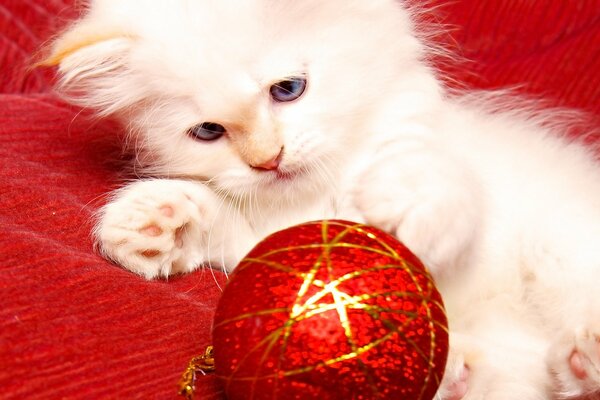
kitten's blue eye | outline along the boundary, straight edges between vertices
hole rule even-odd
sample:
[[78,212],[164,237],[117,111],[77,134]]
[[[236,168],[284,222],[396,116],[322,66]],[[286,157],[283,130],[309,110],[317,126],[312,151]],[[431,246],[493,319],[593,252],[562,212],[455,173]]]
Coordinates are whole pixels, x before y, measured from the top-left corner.
[[189,134],[201,140],[208,141],[216,140],[223,136],[226,131],[225,127],[217,123],[205,122],[206,123],[199,124],[189,129]]
[[295,100],[302,96],[306,88],[307,84],[307,79],[304,77],[293,77],[279,82],[271,86],[270,90],[270,94],[272,99],[277,102],[290,102]]

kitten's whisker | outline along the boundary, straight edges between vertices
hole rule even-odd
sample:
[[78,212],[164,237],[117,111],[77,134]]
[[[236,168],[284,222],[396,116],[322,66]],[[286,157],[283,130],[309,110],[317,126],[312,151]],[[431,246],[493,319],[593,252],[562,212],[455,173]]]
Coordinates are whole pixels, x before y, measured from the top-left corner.
[[[210,224],[208,231],[207,242],[207,258],[206,263],[207,263],[213,277],[213,279],[221,292],[223,289],[216,278],[215,271],[215,266],[212,265],[212,261],[213,257],[210,252],[211,250],[211,243],[213,242],[215,226],[217,219],[214,219]],[[212,189],[215,194],[220,201],[217,209],[215,214],[219,215],[223,207],[228,200],[224,194],[223,190],[218,187],[212,187]],[[224,252],[224,248],[221,248],[221,263],[220,267],[224,272],[227,277],[228,275],[227,271],[225,267]],[[209,180],[207,183],[218,178],[218,175]]]

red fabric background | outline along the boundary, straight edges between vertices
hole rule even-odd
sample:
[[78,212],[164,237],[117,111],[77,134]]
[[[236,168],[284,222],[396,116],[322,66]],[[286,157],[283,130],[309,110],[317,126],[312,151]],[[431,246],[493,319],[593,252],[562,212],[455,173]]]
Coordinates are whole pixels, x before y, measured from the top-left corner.
[[[147,282],[107,262],[94,253],[89,234],[93,213],[104,201],[104,195],[122,182],[115,125],[89,122],[78,110],[59,102],[50,91],[51,70],[26,71],[33,55],[51,32],[75,15],[70,0],[2,0],[0,7],[0,255],[0,397],[8,399],[107,398],[175,399],[178,378],[192,356],[201,353],[210,340],[210,324],[220,288],[214,281],[224,282],[222,275],[205,270],[167,281]],[[576,106],[600,117],[600,0],[549,1],[509,0],[455,0],[435,11],[437,19],[451,27],[453,40],[443,37],[469,61],[444,65],[445,72],[460,84],[479,88],[518,87],[521,92],[547,97],[553,105]],[[200,380],[198,399],[221,399],[211,377]],[[445,2],[436,0],[428,5]]]

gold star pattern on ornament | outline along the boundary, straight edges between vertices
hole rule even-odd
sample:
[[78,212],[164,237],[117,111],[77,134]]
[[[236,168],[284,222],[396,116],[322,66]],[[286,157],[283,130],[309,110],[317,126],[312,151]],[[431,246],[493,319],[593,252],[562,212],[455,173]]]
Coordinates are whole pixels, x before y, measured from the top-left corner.
[[[282,326],[272,332],[261,341],[244,357],[240,360],[237,367],[227,379],[246,380],[256,382],[261,379],[278,379],[309,372],[321,367],[328,366],[351,359],[355,359],[367,379],[374,396],[379,397],[379,392],[367,367],[359,357],[398,335],[419,354],[428,366],[420,400],[431,379],[441,379],[434,374],[432,362],[436,349],[436,339],[434,325],[447,331],[447,327],[433,320],[430,303],[443,310],[443,305],[430,297],[433,283],[429,280],[427,288],[423,288],[411,268],[393,248],[374,234],[365,230],[363,224],[348,225],[332,221],[322,221],[322,243],[295,246],[273,250],[257,258],[245,258],[240,268],[253,264],[261,264],[277,270],[289,273],[301,280],[302,284],[291,307],[270,309],[244,314],[232,319],[222,321],[219,325],[227,324],[253,317],[278,313],[288,313],[288,318]],[[283,357],[294,326],[303,321],[333,310],[337,315],[350,351],[342,355],[307,366],[286,371],[282,369]],[[408,274],[417,289],[417,293],[392,290],[380,293],[352,295],[339,288],[342,283],[360,277],[364,274],[388,269],[400,269]],[[420,316],[415,312],[387,308],[366,302],[376,298],[388,296],[417,299],[424,308],[428,319],[430,340],[429,354],[425,354],[405,333],[405,328]],[[393,260],[394,264],[378,265],[350,272],[338,277],[334,277],[330,256],[331,251],[338,248],[351,248],[386,256]],[[348,314],[349,310],[362,310],[372,318],[379,321],[388,329],[387,333],[367,344],[360,345],[355,337],[351,319]],[[260,375],[260,367],[252,377],[233,377],[249,356],[263,349],[262,356],[259,365],[263,365],[279,342],[281,355],[275,373]],[[294,251],[302,249],[322,249],[321,255],[307,272],[300,272],[283,264],[272,261],[270,257],[278,253]],[[358,232],[375,241],[381,248],[359,245],[342,241],[346,235],[353,231]],[[408,318],[399,326],[391,321],[378,318],[383,313],[400,313]],[[329,235],[329,227],[333,224],[346,228],[330,240]],[[328,280],[317,279],[324,270]],[[316,288],[316,292],[306,299],[307,294]],[[326,298],[334,300],[328,302]]]

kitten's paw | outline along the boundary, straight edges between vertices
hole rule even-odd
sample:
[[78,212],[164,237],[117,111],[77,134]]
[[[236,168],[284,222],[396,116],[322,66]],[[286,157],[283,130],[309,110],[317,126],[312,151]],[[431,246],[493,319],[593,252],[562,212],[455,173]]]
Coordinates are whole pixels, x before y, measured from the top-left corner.
[[442,382],[435,397],[435,400],[462,400],[467,394],[469,386],[470,368],[465,364],[464,357],[455,355],[451,353],[448,361]]
[[119,191],[114,200],[104,207],[100,222],[95,231],[102,254],[126,268],[149,279],[192,270],[207,261],[207,240],[217,209],[217,199],[210,189],[200,184],[185,181],[156,179],[136,182]]
[[395,156],[395,159],[384,158],[377,163],[373,163],[362,177],[355,195],[356,203],[368,223],[394,234],[424,262],[435,276],[445,273],[452,267],[464,264],[477,234],[481,212],[481,201],[478,187],[468,173],[456,170],[452,164],[447,165],[443,160],[430,157]]
[[549,366],[554,376],[556,385],[555,390],[559,397],[566,399],[595,395],[600,396],[600,329],[578,329],[577,331],[564,334],[550,349],[548,357]]

